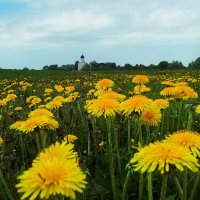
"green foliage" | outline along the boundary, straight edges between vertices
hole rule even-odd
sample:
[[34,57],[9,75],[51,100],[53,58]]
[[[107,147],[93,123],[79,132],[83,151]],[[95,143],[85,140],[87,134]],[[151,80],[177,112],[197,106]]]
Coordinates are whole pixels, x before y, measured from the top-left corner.
[[190,62],[188,67],[192,69],[200,69],[200,57],[198,57],[195,61],[192,61],[191,64]]
[[[151,90],[146,96],[153,99],[163,98],[159,92],[165,87],[160,83],[167,79],[175,81],[187,81],[192,88],[200,94],[199,70],[153,70],[145,69],[140,71],[134,70],[125,71],[109,70],[105,68],[116,68],[115,64],[108,64],[102,67],[106,71],[90,72],[86,71],[80,72],[53,70],[20,70],[0,70],[0,82],[1,98],[4,98],[9,89],[13,89],[18,96],[16,100],[1,108],[0,113],[3,119],[0,122],[0,134],[6,141],[7,148],[10,156],[9,161],[11,165],[10,173],[13,181],[13,186],[17,182],[16,177],[31,166],[33,160],[37,154],[35,134],[25,134],[20,137],[21,133],[9,129],[9,126],[18,120],[25,120],[30,112],[33,108],[29,108],[26,102],[26,98],[32,95],[36,95],[42,99],[41,105],[45,103],[44,89],[49,88],[53,88],[57,83],[64,87],[73,85],[80,96],[77,100],[63,105],[63,107],[52,111],[60,126],[56,131],[48,131],[47,146],[57,141],[62,141],[66,134],[74,134],[79,138],[75,143],[75,149],[78,153],[80,166],[86,172],[88,185],[83,194],[77,195],[77,199],[100,199],[105,200],[113,198],[109,164],[110,155],[113,160],[113,170],[115,181],[115,189],[117,198],[121,199],[124,184],[127,172],[126,166],[130,159],[137,151],[139,137],[138,118],[132,117],[128,128],[128,117],[117,115],[112,122],[110,129],[112,142],[109,148],[108,146],[109,140],[106,120],[102,117],[98,118],[92,117],[84,110],[85,100],[94,98],[94,96],[88,97],[87,93],[90,89],[94,89],[94,84],[99,80],[103,78],[108,78],[116,82],[113,90],[123,94],[128,98],[133,90],[134,85],[131,81],[133,76],[138,73],[148,75],[150,79],[148,86]],[[170,102],[170,107],[164,110],[162,120],[158,127],[150,127],[150,141],[147,135],[147,127],[143,125],[141,127],[143,141],[143,145],[165,138],[165,136],[179,129],[191,129],[200,133],[199,116],[194,111],[197,104],[199,104],[199,98],[194,100],[174,101]],[[12,199],[14,195],[13,187],[7,179],[6,172],[8,168],[2,168],[3,174],[0,170],[0,199]],[[127,199],[138,199],[139,191],[139,173],[131,171],[131,175],[127,185],[126,194]],[[159,199],[162,176],[155,172],[152,177],[152,190],[154,199]],[[169,177],[166,200],[174,200],[179,198],[176,189],[174,182]],[[19,83],[21,80],[31,83],[32,87],[23,90],[19,84],[12,86],[13,82]],[[148,190],[147,181],[147,175],[145,172],[143,177],[144,185],[143,191],[145,195],[142,199],[146,199]],[[161,63],[160,65],[165,67],[176,68],[182,64],[175,61],[171,64]],[[134,141],[128,148],[127,141],[128,131]],[[50,94],[52,99],[57,96],[66,94],[54,91]],[[196,177],[192,172],[187,175],[191,183]],[[13,110],[17,106],[23,106],[23,111],[17,112]],[[176,174],[182,184],[182,175],[177,169]],[[106,142],[105,146],[99,148],[99,144],[102,140]],[[194,184],[188,184],[188,191],[192,190]],[[92,66],[96,70],[98,63],[93,63]],[[6,77],[7,81],[5,84],[1,82]],[[145,67],[137,65],[136,68],[140,69]],[[133,66],[127,63],[126,67],[130,68]],[[14,151],[17,156],[12,157]],[[14,115],[9,115],[12,111]],[[193,123],[188,123],[191,119]],[[194,196],[197,196],[194,191]],[[5,88],[11,85],[11,87]],[[4,152],[1,148],[1,152]]]

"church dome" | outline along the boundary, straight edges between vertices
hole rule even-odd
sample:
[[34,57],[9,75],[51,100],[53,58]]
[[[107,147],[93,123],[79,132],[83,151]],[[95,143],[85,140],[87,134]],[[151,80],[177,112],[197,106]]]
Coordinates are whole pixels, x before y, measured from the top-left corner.
[[84,59],[83,53],[80,58]]

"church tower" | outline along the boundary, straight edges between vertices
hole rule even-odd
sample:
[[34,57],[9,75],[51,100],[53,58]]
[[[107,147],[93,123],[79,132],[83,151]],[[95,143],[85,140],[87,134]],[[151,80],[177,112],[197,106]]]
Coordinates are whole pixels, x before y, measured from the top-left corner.
[[78,71],[80,71],[84,66],[85,64],[86,66],[86,62],[85,62],[83,54],[82,54],[79,61],[78,66]]

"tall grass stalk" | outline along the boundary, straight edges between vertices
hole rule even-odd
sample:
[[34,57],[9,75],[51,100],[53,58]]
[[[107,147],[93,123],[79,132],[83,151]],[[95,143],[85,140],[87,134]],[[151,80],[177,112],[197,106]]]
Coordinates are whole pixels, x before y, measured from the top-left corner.
[[200,183],[200,173],[199,171],[197,176],[193,187],[191,193],[189,200],[193,200],[195,195],[197,192],[197,188]]
[[108,135],[108,146],[109,144],[108,151],[108,159],[110,172],[111,180],[112,188],[113,196],[113,200],[116,200],[117,199],[116,194],[116,186],[115,179],[114,170],[115,172],[114,162],[112,148],[112,137],[111,122],[111,118],[107,117],[106,120]]
[[[143,198],[143,193],[144,181],[144,177],[143,173],[140,173],[139,182],[139,200],[142,200]],[[139,119],[138,120],[138,129],[137,129],[139,136],[139,142],[140,144],[138,145],[142,146],[143,142],[142,134],[141,123]]]
[[20,142],[22,154],[22,156],[23,168],[25,168],[25,150],[24,145],[25,147],[22,134],[20,134]]
[[172,172],[171,175],[172,179],[174,182],[176,186],[176,188],[178,192],[180,199],[182,199],[183,193],[183,191],[179,182],[176,175]]
[[131,146],[131,118],[128,117],[128,131],[127,142],[128,148],[128,152],[130,152]]
[[183,173],[183,198],[181,199],[186,200],[187,200],[187,183],[188,183],[187,179],[188,173],[187,174],[187,169],[185,166]]
[[128,183],[130,179],[131,173],[131,169],[128,169],[128,170],[125,181],[123,187],[122,200],[126,200],[126,195],[127,191]]
[[160,200],[165,200],[166,196],[167,185],[168,175],[169,174],[164,174],[163,176],[161,189]]
[[153,200],[152,186],[152,173],[148,173],[147,175],[148,185],[148,194],[149,200]]
[[[13,198],[11,194],[11,191],[10,191],[8,186],[3,176],[3,174],[1,170],[1,167],[0,170],[0,183],[2,184],[8,199],[11,200],[13,200]],[[3,197],[1,195],[0,193],[0,197]]]

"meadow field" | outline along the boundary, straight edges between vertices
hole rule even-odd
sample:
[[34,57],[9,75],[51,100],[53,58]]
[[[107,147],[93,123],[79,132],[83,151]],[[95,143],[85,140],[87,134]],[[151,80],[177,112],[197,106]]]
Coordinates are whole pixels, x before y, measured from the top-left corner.
[[26,71],[14,70],[0,70],[0,200],[37,199],[44,199],[113,200],[137,199],[142,200],[166,200],[197,200],[200,192],[200,88],[200,70],[151,70],[87,72],[44,71],[30,70]]

